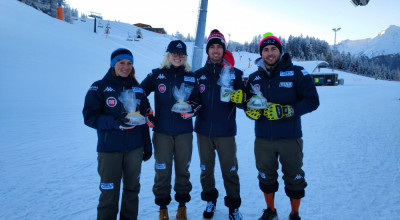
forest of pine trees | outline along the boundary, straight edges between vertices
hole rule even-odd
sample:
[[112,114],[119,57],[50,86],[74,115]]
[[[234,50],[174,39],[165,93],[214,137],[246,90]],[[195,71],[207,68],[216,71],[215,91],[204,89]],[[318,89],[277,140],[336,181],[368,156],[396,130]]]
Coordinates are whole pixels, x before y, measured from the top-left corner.
[[[332,59],[334,56],[334,68],[345,71],[365,76],[372,77],[377,79],[392,80],[400,81],[400,70],[399,66],[400,60],[400,54],[379,56],[380,57],[369,58],[364,55],[358,55],[358,56],[343,52],[333,51],[327,42],[316,38],[307,36],[308,37],[298,36],[299,37],[290,36],[287,40],[279,36],[282,42],[284,52],[289,53],[294,60],[306,61],[317,60],[326,61],[332,65]],[[67,22],[72,23],[72,17],[78,17],[78,9],[71,9],[69,5],[63,0],[17,0],[31,6],[53,17],[57,18],[57,7],[63,7],[64,20]],[[233,41],[228,43],[228,49],[232,51],[244,51],[254,53],[258,53],[258,45],[263,36],[259,35],[252,38],[251,42],[246,42],[243,44]],[[186,42],[191,42],[195,41],[195,38],[189,34],[185,38],[181,33],[177,32],[171,35]],[[81,17],[87,17],[86,15],[82,14]],[[206,42],[206,36],[204,40]]]

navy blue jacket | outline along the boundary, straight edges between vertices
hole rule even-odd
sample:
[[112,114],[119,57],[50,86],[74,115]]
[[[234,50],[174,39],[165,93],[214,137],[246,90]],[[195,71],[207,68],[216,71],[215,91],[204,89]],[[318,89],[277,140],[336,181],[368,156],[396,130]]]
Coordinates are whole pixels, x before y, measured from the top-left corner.
[[251,94],[251,85],[258,87],[268,102],[284,105],[291,105],[294,109],[294,116],[289,118],[285,118],[278,120],[267,120],[267,118],[262,115],[259,119],[255,121],[255,133],[256,137],[264,138],[270,140],[274,140],[284,138],[298,138],[302,137],[301,120],[301,116],[312,111],[316,110],[319,105],[319,97],[312,78],[309,74],[303,67],[293,65],[291,60],[289,54],[284,54],[281,60],[276,67],[269,71],[266,69],[262,59],[260,58],[256,60],[256,63],[259,67],[257,71],[249,75],[249,77],[246,83],[246,93],[249,98],[255,94]]
[[128,89],[134,89],[136,97],[138,101],[138,109],[143,116],[149,107],[149,103],[146,96],[138,83],[131,77],[124,78],[116,76],[112,73],[111,67],[104,78],[93,83],[86,95],[83,111],[84,123],[88,126],[97,130],[98,139],[97,150],[99,152],[127,152],[140,147],[145,147],[145,151],[151,151],[152,147],[149,133],[149,129],[146,124],[138,126],[132,129],[126,130],[119,129],[118,119],[125,116],[127,112],[124,108],[122,103],[117,99],[122,91]]
[[[237,132],[236,121],[236,104],[232,102],[222,102],[220,99],[220,90],[221,86],[217,84],[221,72],[223,67],[221,64],[214,64],[207,60],[206,65],[195,72],[195,73],[199,83],[200,95],[200,103],[202,106],[198,113],[195,123],[195,132],[210,137],[222,137],[235,136]],[[231,72],[231,77],[233,79],[233,86],[235,90],[242,89],[244,88],[243,76],[243,72],[238,69],[233,68]]]
[[147,96],[152,92],[154,92],[155,118],[155,126],[153,131],[173,136],[193,132],[193,124],[192,119],[183,119],[179,113],[173,112],[171,110],[173,106],[177,101],[173,94],[173,89],[175,86],[179,89],[183,81],[188,86],[194,86],[191,95],[188,100],[198,103],[198,85],[193,72],[186,72],[183,65],[177,68],[171,67],[172,68],[153,69],[151,73],[140,83]]

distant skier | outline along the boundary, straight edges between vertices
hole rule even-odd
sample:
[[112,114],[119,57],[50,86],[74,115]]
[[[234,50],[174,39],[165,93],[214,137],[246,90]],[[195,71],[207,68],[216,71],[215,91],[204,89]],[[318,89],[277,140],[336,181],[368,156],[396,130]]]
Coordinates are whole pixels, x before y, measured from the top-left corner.
[[301,116],[312,111],[316,110],[319,105],[319,98],[312,78],[303,67],[293,65],[288,53],[283,53],[281,41],[270,33],[267,33],[260,42],[259,49],[261,57],[255,60],[255,64],[258,65],[258,70],[250,75],[246,84],[246,93],[250,103],[262,104],[265,99],[268,103],[266,108],[254,108],[247,106],[246,115],[255,121],[255,135],[254,152],[256,161],[256,165],[258,172],[259,185],[264,195],[267,206],[259,220],[268,220],[277,219],[277,212],[274,205],[275,192],[278,192],[278,171],[279,162],[281,162],[286,194],[290,199],[292,209],[288,219],[293,220],[300,219],[299,214],[300,201],[305,195],[305,189],[307,184],[304,178],[305,173],[302,169],[303,161],[303,145],[301,125]]

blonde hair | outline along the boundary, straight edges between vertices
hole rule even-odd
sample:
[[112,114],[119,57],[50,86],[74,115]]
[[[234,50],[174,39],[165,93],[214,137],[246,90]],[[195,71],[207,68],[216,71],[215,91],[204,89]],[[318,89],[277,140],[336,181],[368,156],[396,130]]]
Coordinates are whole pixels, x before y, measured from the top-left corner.
[[[172,65],[169,60],[169,55],[172,53],[167,52],[164,57],[163,61],[161,62],[160,69],[165,68],[170,69]],[[190,72],[191,68],[190,64],[187,61],[187,57],[186,55],[184,61],[182,65],[184,66],[186,72]]]

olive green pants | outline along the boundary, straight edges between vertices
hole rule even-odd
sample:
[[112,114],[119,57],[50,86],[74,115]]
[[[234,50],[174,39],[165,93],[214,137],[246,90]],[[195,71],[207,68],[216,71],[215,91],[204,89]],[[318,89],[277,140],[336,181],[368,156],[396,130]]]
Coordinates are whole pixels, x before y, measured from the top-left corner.
[[261,190],[265,193],[270,193],[278,191],[278,174],[279,162],[281,163],[282,167],[283,178],[285,186],[285,191],[288,196],[295,199],[304,197],[304,189],[307,185],[305,178],[305,174],[302,169],[303,163],[303,141],[301,138],[295,139],[287,139],[269,140],[256,137],[254,147],[255,145],[254,151],[256,162],[256,167],[259,173],[258,177]]
[[193,139],[193,133],[189,133],[173,136],[168,135],[154,131],[153,136],[154,153],[155,163],[155,174],[153,190],[155,197],[155,203],[161,206],[170,204],[171,198],[170,196],[171,192],[171,180],[173,163],[174,163],[175,173],[174,191],[176,192],[175,199],[179,202],[187,203],[190,199],[190,192],[192,189],[192,185],[190,181],[190,174],[189,169],[191,161],[193,145],[192,143]]
[[117,218],[120,192],[121,178],[123,182],[123,186],[121,206],[120,217],[130,219],[136,220],[138,213],[138,196],[140,189],[140,177],[143,154],[143,149],[142,147],[126,153],[116,152],[106,153],[98,152],[98,172],[101,178],[99,187],[101,192],[97,209],[97,219],[102,220],[100,219],[108,220]]
[[233,207],[237,208],[240,204],[240,185],[238,173],[238,163],[236,155],[237,148],[234,136],[226,137],[208,137],[197,133],[198,151],[199,151],[201,171],[201,183],[203,191],[203,200],[207,200],[210,201],[215,200],[219,193],[212,193],[212,195],[207,195],[216,190],[215,185],[215,178],[214,174],[216,153],[218,154],[224,185],[226,192],[225,205],[229,207]]

